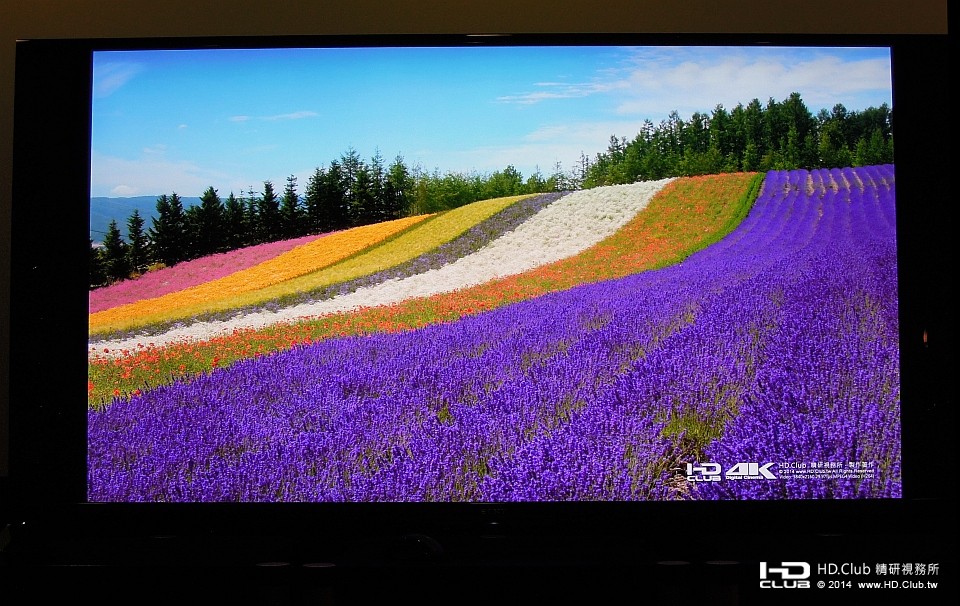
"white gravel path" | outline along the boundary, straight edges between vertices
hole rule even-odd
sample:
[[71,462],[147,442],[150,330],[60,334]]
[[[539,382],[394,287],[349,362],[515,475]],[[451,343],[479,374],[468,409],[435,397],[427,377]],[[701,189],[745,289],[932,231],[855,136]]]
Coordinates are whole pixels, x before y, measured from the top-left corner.
[[254,312],[224,321],[198,322],[159,334],[96,342],[89,346],[89,354],[99,357],[113,357],[125,349],[134,350],[140,344],[162,346],[180,342],[205,340],[246,328],[258,329],[271,325],[368,307],[393,304],[407,299],[449,292],[529,270],[575,255],[603,240],[628,223],[671,179],[602,187],[572,192],[546,207],[514,230],[492,242],[482,249],[441,268],[406,278],[392,280],[331,299],[293,306],[273,312],[267,311]]

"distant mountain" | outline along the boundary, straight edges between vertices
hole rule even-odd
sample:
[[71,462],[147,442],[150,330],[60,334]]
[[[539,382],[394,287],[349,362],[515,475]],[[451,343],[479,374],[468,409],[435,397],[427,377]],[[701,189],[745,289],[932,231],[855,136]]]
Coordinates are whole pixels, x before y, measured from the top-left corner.
[[[107,230],[111,220],[116,220],[122,236],[127,239],[127,221],[134,209],[137,209],[144,220],[144,227],[145,231],[153,225],[151,219],[157,216],[156,209],[158,196],[115,197],[92,197],[90,204],[90,238],[95,242],[101,242]],[[182,205],[186,208],[200,203],[200,197],[181,197]]]

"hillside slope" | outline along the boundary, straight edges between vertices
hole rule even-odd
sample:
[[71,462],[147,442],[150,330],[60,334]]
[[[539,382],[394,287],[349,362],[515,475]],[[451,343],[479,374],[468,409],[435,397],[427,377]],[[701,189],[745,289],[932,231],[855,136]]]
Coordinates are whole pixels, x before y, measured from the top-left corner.
[[[602,243],[537,269],[440,296],[451,307],[489,300],[487,311],[463,308],[453,320],[431,317],[418,328],[374,325],[359,336],[321,336],[323,322],[316,320],[317,334],[264,355],[240,356],[222,368],[138,393],[89,410],[90,496],[93,500],[318,501],[465,501],[858,498],[900,495],[899,375],[893,166],[768,173],[756,201],[742,199],[758,181],[747,175],[675,180]],[[688,246],[679,256],[653,246],[656,271],[641,271],[630,259],[676,231]],[[699,461],[711,461],[728,474],[721,482],[691,482],[681,470]],[[822,462],[820,473],[801,476],[782,462]],[[762,464],[770,477],[737,472],[744,460]],[[490,295],[540,285],[506,304]],[[384,307],[402,318],[408,304],[437,300],[430,296]],[[361,313],[336,316],[343,323]],[[238,341],[260,333],[238,333]]]

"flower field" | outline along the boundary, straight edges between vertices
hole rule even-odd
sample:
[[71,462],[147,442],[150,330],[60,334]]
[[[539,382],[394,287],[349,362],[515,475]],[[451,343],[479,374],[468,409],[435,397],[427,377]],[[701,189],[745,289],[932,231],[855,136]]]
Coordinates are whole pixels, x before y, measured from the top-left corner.
[[[871,167],[690,177],[512,201],[461,229],[449,229],[409,255],[381,252],[389,267],[356,264],[329,284],[273,295],[267,307],[248,305],[232,319],[223,317],[90,343],[88,426],[89,498],[95,501],[471,501],[848,498],[900,496],[899,371],[893,165]],[[724,469],[748,461],[820,463],[868,468],[869,473],[749,481],[687,482],[676,472],[688,463],[714,462]]]
[[102,311],[110,308],[144,299],[154,298],[223,277],[241,269],[245,269],[289,250],[317,239],[326,234],[322,234],[272,242],[208,256],[181,263],[174,267],[168,267],[149,272],[135,280],[126,280],[91,291],[89,299],[89,308],[91,313]]
[[202,309],[212,301],[228,296],[251,292],[330,266],[429,218],[429,215],[421,215],[347,230],[316,239],[252,266],[229,274],[223,277],[149,299],[144,299],[90,314],[90,330],[92,334],[105,330],[136,327],[152,321],[196,313],[195,305]]

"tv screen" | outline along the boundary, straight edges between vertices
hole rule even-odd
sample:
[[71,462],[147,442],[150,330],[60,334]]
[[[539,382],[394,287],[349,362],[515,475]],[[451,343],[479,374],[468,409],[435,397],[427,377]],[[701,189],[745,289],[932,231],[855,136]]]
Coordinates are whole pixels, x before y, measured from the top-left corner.
[[896,498],[902,495],[895,167],[890,47],[465,45],[431,46],[93,51],[91,133],[91,260],[87,498],[92,501],[434,501],[451,502],[850,498]]
[[[946,46],[939,37],[561,36],[557,35],[30,41],[18,45],[13,315],[12,487],[24,512],[63,508],[136,524],[304,521],[341,530],[490,520],[579,530],[594,525],[627,529],[715,516],[756,529],[756,516],[800,515],[809,528],[866,527],[907,504],[945,494],[931,465],[944,419],[933,356],[941,315],[925,284],[943,268],[927,263],[938,251],[936,212],[943,142],[917,131],[926,110],[944,106],[925,61]],[[887,518],[887,529],[912,521]]]

